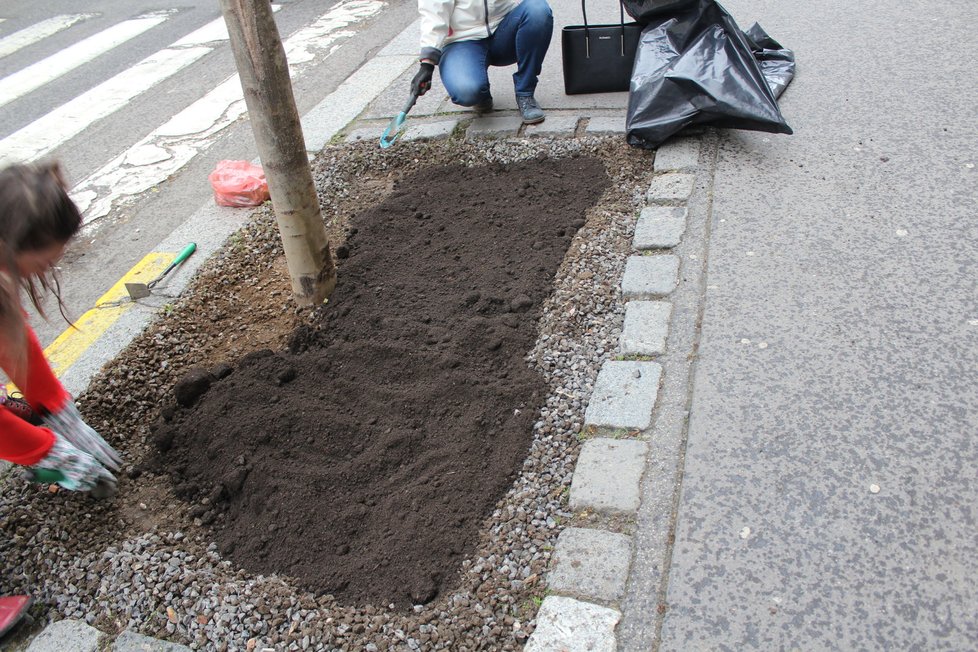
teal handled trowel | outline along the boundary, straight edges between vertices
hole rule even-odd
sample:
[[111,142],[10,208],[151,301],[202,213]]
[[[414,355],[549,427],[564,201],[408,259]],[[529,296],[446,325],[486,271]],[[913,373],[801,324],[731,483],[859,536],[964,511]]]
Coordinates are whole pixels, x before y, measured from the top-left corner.
[[380,140],[380,146],[385,149],[390,147],[403,134],[406,128],[404,126],[408,114],[418,100],[419,94],[413,92],[399,114],[393,118],[385,130]]

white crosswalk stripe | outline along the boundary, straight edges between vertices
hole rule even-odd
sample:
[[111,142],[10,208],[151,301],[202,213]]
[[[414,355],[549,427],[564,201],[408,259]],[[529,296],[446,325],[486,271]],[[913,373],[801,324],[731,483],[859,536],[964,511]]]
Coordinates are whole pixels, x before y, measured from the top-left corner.
[[229,38],[223,18],[218,18],[170,46],[153,54],[126,70],[54,110],[0,141],[0,162],[21,162],[34,160],[52,151],[64,142],[80,133],[95,121],[111,114],[123,106],[134,97],[173,75],[213,50],[208,44]]
[[[86,223],[106,215],[120,198],[132,197],[153,187],[183,167],[197,154],[213,143],[215,136],[245,113],[242,90],[237,75],[232,75],[218,86],[97,172],[77,185],[71,195],[83,212]],[[301,74],[303,65],[315,59],[318,53],[330,53],[340,40],[350,37],[355,33],[348,29],[352,24],[377,13],[384,5],[377,0],[348,0],[340,3],[307,27],[300,30],[284,42],[291,76],[295,78]]]
[[[121,152],[73,188],[72,195],[84,212],[86,223],[103,215],[167,179],[216,141],[225,129],[247,112],[237,75],[231,75],[134,144],[118,143]],[[141,94],[149,92],[180,71],[189,67],[229,39],[223,18],[218,18],[49,111],[0,140],[0,163],[31,161],[47,156],[81,134],[98,120],[103,130],[107,119]],[[22,97],[96,58],[166,20],[175,10],[150,13],[119,24],[75,44],[0,81],[0,106]],[[296,79],[312,61],[318,62],[331,55],[341,42],[355,34],[356,24],[379,13],[386,3],[382,0],[341,0],[284,41],[291,76]],[[74,14],[49,19],[0,39],[0,52],[12,52],[60,32],[94,14]]]
[[124,43],[165,21],[174,11],[162,11],[152,13],[119,23],[87,38],[57,53],[0,80],[0,107],[48,83]]
[[168,78],[211,51],[210,47],[193,47],[189,48],[169,48],[156,53],[116,76],[54,110],[4,139],[0,143],[0,159],[4,162],[22,162],[36,159],[49,153],[61,144],[80,133],[91,124],[123,107],[127,102],[150,87]]
[[[43,40],[81,21],[94,17],[97,14],[72,14],[70,15],[60,15],[47,19],[0,39],[0,58],[5,57],[23,48]],[[1,23],[6,19],[0,19]]]

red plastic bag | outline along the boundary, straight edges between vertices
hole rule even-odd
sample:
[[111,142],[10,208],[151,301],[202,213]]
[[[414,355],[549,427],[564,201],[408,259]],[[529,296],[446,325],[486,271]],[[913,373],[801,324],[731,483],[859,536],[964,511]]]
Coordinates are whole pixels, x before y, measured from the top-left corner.
[[235,207],[256,206],[268,200],[270,195],[264,173],[261,167],[245,161],[221,160],[208,177],[213,189],[215,200],[218,205]]

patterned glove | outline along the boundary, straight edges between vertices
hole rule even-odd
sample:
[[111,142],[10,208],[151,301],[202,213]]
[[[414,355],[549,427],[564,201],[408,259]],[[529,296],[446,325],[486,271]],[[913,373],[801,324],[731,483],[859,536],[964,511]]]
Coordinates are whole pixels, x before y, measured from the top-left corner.
[[105,467],[114,471],[118,471],[120,467],[121,457],[98,433],[84,422],[73,400],[69,399],[58,412],[49,413],[43,417],[43,425],[64,438],[76,448],[92,456]]
[[108,486],[114,489],[116,485],[116,478],[108,471],[91,455],[79,449],[55,432],[55,441],[46,456],[36,463],[28,468],[33,470],[44,471],[56,471],[61,477],[56,483],[68,490],[81,491],[91,491],[101,482],[103,487]]

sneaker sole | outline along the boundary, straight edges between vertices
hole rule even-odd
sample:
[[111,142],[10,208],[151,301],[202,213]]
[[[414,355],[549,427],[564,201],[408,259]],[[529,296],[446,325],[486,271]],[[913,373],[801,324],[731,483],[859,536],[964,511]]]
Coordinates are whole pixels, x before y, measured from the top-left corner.
[[545,116],[541,116],[540,118],[536,119],[525,119],[525,118],[522,120],[523,124],[531,125],[535,124],[539,124],[545,120]]

